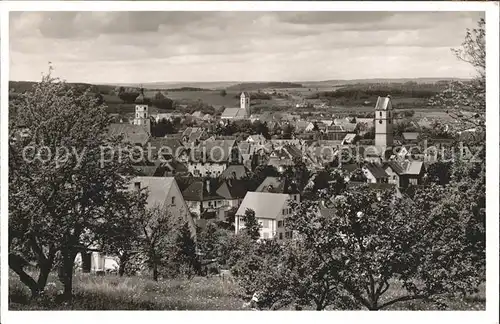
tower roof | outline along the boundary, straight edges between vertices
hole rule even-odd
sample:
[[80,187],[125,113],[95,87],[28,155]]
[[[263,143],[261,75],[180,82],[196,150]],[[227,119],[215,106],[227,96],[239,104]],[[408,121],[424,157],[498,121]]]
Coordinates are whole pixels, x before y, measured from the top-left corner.
[[389,95],[385,97],[378,97],[375,108],[375,110],[390,110],[392,109],[391,98]]
[[141,87],[139,96],[135,99],[135,103],[138,104],[146,104],[149,102],[144,94],[144,89],[142,89]]
[[244,91],[243,91],[240,96],[243,97],[250,97],[249,93]]

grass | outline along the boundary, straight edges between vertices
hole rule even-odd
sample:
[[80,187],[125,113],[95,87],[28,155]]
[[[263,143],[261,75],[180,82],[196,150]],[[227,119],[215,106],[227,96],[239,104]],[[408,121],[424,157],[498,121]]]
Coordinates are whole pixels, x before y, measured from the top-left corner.
[[156,282],[146,278],[134,277],[119,277],[114,275],[100,276],[79,273],[75,275],[73,288],[74,298],[72,304],[67,304],[59,302],[56,296],[62,291],[62,287],[58,280],[56,275],[51,275],[45,292],[45,296],[36,301],[29,302],[29,290],[18,280],[16,275],[9,276],[9,310],[44,310],[48,309],[57,310],[234,310],[243,309],[244,300],[240,298],[240,292],[235,283],[218,277],[197,277],[190,279],[175,279]]
[[[66,304],[58,301],[57,294],[62,292],[62,287],[58,280],[56,275],[51,275],[45,292],[45,296],[36,301],[29,301],[29,291],[18,279],[12,272],[9,277],[9,310],[155,310],[243,310],[245,301],[241,289],[233,281],[216,277],[195,277],[191,279],[172,279],[156,282],[147,278],[135,277],[119,277],[114,275],[98,276],[90,274],[77,273],[74,277],[74,299],[72,304]],[[448,297],[446,302],[451,310],[485,310],[485,286],[482,285],[477,293],[467,297]],[[437,310],[436,305],[420,300],[393,304],[387,310]],[[382,298],[381,302],[402,296],[406,293],[396,283],[392,283],[390,288]]]

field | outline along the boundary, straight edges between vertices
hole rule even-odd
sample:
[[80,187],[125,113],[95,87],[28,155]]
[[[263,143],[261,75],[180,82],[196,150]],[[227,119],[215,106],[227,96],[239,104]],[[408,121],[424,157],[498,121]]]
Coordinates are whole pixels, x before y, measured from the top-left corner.
[[[28,290],[18,279],[16,275],[11,273],[9,277],[9,310],[45,310],[49,309],[58,310],[189,310],[249,310],[244,304],[249,300],[243,296],[242,292],[234,281],[216,276],[210,277],[195,277],[191,279],[173,279],[155,282],[146,278],[134,277],[120,277],[113,275],[99,276],[77,273],[74,278],[74,299],[72,305],[60,303],[55,296],[62,288],[56,276],[52,275],[49,280],[46,291],[46,296],[35,302],[29,302]],[[463,298],[449,298],[447,301],[451,309],[458,310],[485,310],[485,287],[481,286],[477,294]],[[436,309],[435,306],[421,301],[411,301],[391,306],[391,310],[427,310]],[[392,284],[387,294],[390,298],[402,295],[403,291],[396,284]]]

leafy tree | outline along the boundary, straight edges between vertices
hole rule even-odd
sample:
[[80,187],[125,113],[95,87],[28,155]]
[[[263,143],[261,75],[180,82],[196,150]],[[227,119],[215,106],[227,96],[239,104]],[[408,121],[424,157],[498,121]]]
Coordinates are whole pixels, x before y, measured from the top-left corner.
[[218,228],[215,223],[209,222],[204,230],[198,231],[199,235],[197,237],[199,249],[205,259],[212,259],[218,257]]
[[227,94],[226,90],[224,89],[220,91],[220,95],[223,97],[225,97]]
[[144,220],[141,216],[143,215],[145,203],[147,195],[143,192],[139,192],[136,196],[132,196],[129,208],[115,215],[115,218],[107,223],[101,228],[99,233],[101,250],[106,254],[117,255],[119,259],[119,267],[118,272],[119,276],[123,276],[127,272],[129,263],[136,254],[141,252],[143,245],[143,237],[140,229]]
[[[140,93],[136,90],[128,91],[127,92],[124,88],[122,92],[121,90],[118,94],[118,96],[123,102],[124,103],[131,104],[135,103],[136,98],[138,97]],[[120,90],[122,89],[121,87]]]
[[141,244],[140,247],[141,251],[145,257],[145,261],[147,265],[152,272],[153,280],[157,282],[159,274],[159,269],[168,263],[169,255],[170,240],[175,230],[175,221],[168,211],[158,206],[146,210],[139,214],[138,222],[139,234]]
[[153,137],[163,137],[168,134],[174,134],[178,132],[171,121],[164,118],[157,123],[154,121],[151,122],[151,133]]
[[[304,201],[295,208],[293,215],[286,219],[285,226],[297,235],[294,243],[284,245],[281,254],[295,256],[288,262],[275,262],[275,253],[267,256],[262,251],[259,257],[265,260],[255,264],[272,264],[267,268],[257,267],[251,278],[267,278],[267,274],[279,279],[280,293],[276,294],[275,289],[261,288],[262,300],[271,300],[274,305],[279,300],[286,304],[292,301],[305,305],[315,304],[317,309],[323,309],[329,305],[340,308],[353,308],[364,307],[371,310],[385,309],[397,303],[418,299],[434,302],[443,308],[442,297],[448,294],[473,292],[484,278],[484,268],[476,266],[480,259],[478,252],[482,249],[481,234],[473,217],[461,191],[454,187],[431,186],[417,189],[413,199],[398,198],[390,191],[375,191],[365,185],[352,192],[346,191],[332,203],[333,211],[328,213],[319,212],[318,201]],[[401,285],[406,294],[395,296],[386,294],[391,285]],[[272,307],[269,301],[265,307]],[[476,205],[478,212],[481,206]]]
[[185,274],[189,276],[200,272],[200,263],[197,255],[196,244],[195,240],[189,228],[188,223],[185,223],[180,229],[177,235],[175,242],[176,252],[173,261],[177,264],[175,265],[181,266],[180,269],[185,269]]
[[[72,284],[74,260],[77,253],[99,242],[100,229],[130,207],[131,196],[126,190],[133,172],[126,147],[119,138],[109,138],[107,134],[109,119],[104,109],[87,90],[82,94],[56,79],[52,78],[50,73],[43,77],[41,82],[34,85],[33,90],[26,92],[21,100],[12,103],[10,121],[9,166],[9,232],[9,266],[29,288],[34,297],[44,289],[48,276],[54,265],[56,254],[60,254],[62,262],[60,272],[64,288],[64,297],[69,300],[72,295]],[[38,280],[33,279],[22,267],[33,260],[39,271]],[[115,153],[101,156],[104,147]],[[20,125],[25,129],[20,137]]]
[[260,237],[260,232],[261,226],[258,222],[254,211],[248,208],[245,212],[244,217],[243,215],[242,220],[245,226],[244,231],[250,238],[254,240],[258,240]]
[[480,18],[477,28],[471,30],[467,29],[465,39],[460,48],[452,50],[457,58],[472,65],[476,69],[477,75],[473,80],[465,82],[459,81],[449,83],[447,88],[429,100],[430,105],[441,107],[447,111],[449,115],[459,122],[463,129],[467,129],[472,127],[480,129],[483,133],[478,135],[484,137],[485,126],[486,100],[485,55],[486,57],[485,36],[485,20]]

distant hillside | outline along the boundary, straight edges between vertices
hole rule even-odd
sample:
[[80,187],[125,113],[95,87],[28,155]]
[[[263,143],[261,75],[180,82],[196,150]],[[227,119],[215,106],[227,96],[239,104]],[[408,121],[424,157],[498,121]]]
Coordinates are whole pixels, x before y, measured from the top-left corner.
[[[98,92],[102,94],[108,94],[114,90],[115,86],[107,85],[96,85],[85,83],[68,83],[68,85],[76,86],[78,88],[82,89],[93,88],[93,92]],[[38,82],[30,81],[9,81],[9,90],[13,90],[16,93],[23,93],[27,91],[32,89],[34,84]]]
[[250,91],[269,88],[273,89],[294,88],[301,88],[304,86],[303,85],[299,83],[285,82],[256,82],[246,83],[247,82],[227,87],[227,90]]
[[335,87],[335,86],[361,84],[375,84],[394,83],[398,83],[415,82],[419,84],[423,84],[436,83],[442,81],[465,81],[470,79],[460,78],[448,78],[445,77],[441,78],[395,78],[391,79],[387,78],[369,79],[336,80],[315,81],[305,82],[301,82],[304,87],[312,88]]

